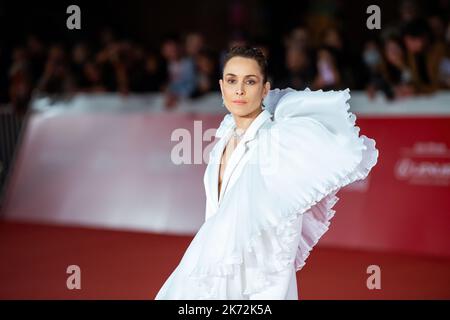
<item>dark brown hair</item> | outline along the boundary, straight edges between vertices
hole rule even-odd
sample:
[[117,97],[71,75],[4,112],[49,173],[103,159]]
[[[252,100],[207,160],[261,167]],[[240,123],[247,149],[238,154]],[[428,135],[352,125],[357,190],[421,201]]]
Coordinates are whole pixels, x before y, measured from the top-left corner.
[[224,69],[226,64],[231,58],[236,57],[241,57],[253,59],[258,63],[261,72],[263,76],[263,85],[267,80],[267,64],[268,66],[267,60],[263,53],[259,48],[246,45],[244,46],[234,46],[228,51],[224,60],[223,67]]

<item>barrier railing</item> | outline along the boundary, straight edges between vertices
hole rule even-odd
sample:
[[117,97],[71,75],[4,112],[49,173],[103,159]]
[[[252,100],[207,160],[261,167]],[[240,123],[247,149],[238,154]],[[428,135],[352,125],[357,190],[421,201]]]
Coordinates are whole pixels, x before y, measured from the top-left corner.
[[21,130],[25,117],[15,114],[13,110],[4,106],[3,108],[0,108],[0,208],[3,199],[4,191],[11,167],[14,162],[15,153],[20,136]]

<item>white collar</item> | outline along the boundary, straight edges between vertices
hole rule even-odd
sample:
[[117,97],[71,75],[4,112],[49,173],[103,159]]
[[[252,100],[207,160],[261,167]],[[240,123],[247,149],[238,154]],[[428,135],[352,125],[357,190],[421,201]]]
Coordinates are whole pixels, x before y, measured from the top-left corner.
[[[271,113],[264,109],[251,123],[247,129],[242,139],[245,142],[254,139],[256,133],[263,123],[268,119],[272,117]],[[237,127],[234,118],[230,112],[224,118],[222,122],[216,132],[215,137],[221,138],[228,135],[229,131]]]

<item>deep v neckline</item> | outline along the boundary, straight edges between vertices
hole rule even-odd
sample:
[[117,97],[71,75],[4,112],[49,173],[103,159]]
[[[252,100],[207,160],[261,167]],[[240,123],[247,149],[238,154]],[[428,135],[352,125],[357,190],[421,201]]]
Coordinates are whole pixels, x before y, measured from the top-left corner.
[[242,137],[236,145],[230,155],[223,171],[223,179],[220,184],[220,188],[219,189],[220,174],[222,167],[222,160],[226,152],[227,146],[233,138],[231,130],[235,128],[235,123],[231,124],[220,138],[228,140],[221,143],[220,151],[220,157],[218,154],[216,160],[217,158],[218,163],[215,167],[214,174],[214,190],[216,191],[214,197],[218,201],[214,201],[219,205],[228,187],[228,183],[232,178],[233,172],[246,151],[246,143],[254,138],[258,130],[265,121],[270,118],[270,114],[267,110],[263,110],[251,123]]
[[223,170],[222,180],[220,179],[222,166],[222,160],[226,154],[228,145],[233,138],[233,136],[230,136],[230,137],[225,144],[223,149],[222,150],[219,162],[217,185],[218,189],[217,199],[220,201],[220,196],[223,185],[223,179],[224,177],[230,161],[242,139],[238,142],[231,153]]

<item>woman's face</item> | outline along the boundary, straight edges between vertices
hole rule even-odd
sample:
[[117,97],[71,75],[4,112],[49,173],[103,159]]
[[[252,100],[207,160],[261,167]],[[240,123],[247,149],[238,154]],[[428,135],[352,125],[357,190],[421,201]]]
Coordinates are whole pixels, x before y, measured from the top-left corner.
[[258,64],[255,59],[240,57],[233,57],[225,65],[223,73],[223,79],[219,80],[221,90],[225,105],[229,112],[236,116],[243,117],[254,113],[261,108],[262,101],[268,93],[270,89],[270,82],[263,83],[263,76]]

